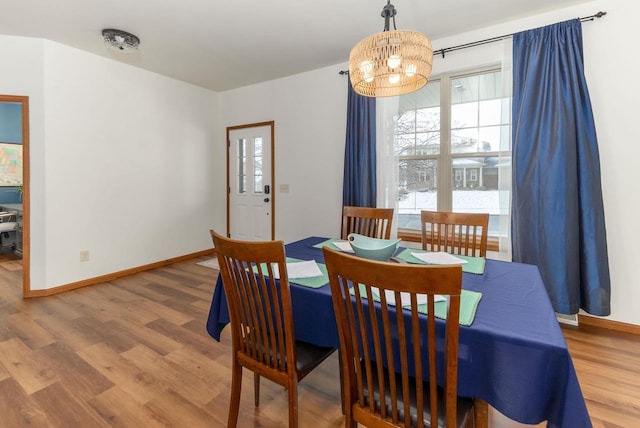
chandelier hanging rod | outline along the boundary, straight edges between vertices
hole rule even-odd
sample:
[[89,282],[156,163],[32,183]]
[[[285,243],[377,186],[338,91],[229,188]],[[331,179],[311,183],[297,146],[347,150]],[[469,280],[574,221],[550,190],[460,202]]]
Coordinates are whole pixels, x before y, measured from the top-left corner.
[[[434,51],[434,56],[439,54],[444,58],[446,53],[495,42],[507,39],[514,36],[517,33],[513,33],[505,35],[459,45],[445,48]],[[592,21],[596,19],[604,17],[608,12],[600,11],[593,15],[578,18],[581,22]],[[338,74],[343,75],[348,74],[348,70],[341,70]],[[382,17],[385,17],[386,22],[388,18],[384,14],[384,9]],[[385,23],[385,27],[389,24]]]
[[385,23],[383,32],[384,31],[389,31],[390,27],[390,19],[394,20],[393,21],[394,30],[398,29],[396,28],[395,17],[397,13],[397,11],[394,6],[390,4],[390,0],[388,0],[387,5],[383,7],[381,14],[382,17],[385,18]]

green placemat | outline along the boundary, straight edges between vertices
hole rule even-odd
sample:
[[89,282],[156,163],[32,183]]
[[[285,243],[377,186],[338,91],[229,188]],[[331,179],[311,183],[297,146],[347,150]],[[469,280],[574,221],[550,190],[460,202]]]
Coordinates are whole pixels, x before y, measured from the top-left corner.
[[[470,326],[474,320],[477,308],[482,296],[481,292],[476,292],[462,289],[460,303],[459,325]],[[446,319],[448,301],[440,301],[434,303],[435,307],[435,315],[437,318]],[[427,314],[427,304],[418,305],[418,310],[420,313]],[[363,285],[359,285],[361,295],[365,295],[366,291]],[[380,302],[379,296],[375,293],[373,293],[374,301]],[[355,293],[351,288],[350,294],[354,295]]]
[[[319,268],[322,273],[322,276],[313,277],[305,278],[289,278],[289,282],[311,288],[319,288],[324,286],[328,284],[329,282],[327,270],[325,264],[320,263],[316,262]],[[290,263],[301,262],[302,260],[294,258],[287,257],[285,262]],[[262,266],[263,269],[266,273],[266,266]],[[258,271],[254,265],[254,271]]]
[[[485,258],[481,257],[473,257],[454,254],[454,256],[467,261],[465,264],[461,264],[463,272],[475,274],[484,274]],[[408,248],[405,249],[398,255],[396,257],[409,263],[416,264],[428,264],[425,262],[417,258],[412,255],[413,252],[420,253],[425,253],[429,251]]]
[[321,248],[325,246],[327,246],[334,250],[339,250],[341,249],[336,246],[332,244],[335,242],[349,242],[347,241],[342,239],[332,238],[331,239],[327,239],[327,240],[320,243],[314,245],[313,247],[317,248]]

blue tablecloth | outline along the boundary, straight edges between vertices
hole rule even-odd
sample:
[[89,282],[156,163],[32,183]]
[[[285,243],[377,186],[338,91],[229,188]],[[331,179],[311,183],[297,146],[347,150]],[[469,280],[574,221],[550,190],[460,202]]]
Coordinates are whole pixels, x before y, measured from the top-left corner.
[[[536,266],[487,259],[483,275],[463,273],[463,288],[483,293],[472,326],[460,326],[459,367],[459,395],[481,398],[508,417],[521,423],[534,424],[547,420],[549,427],[575,428],[592,426],[568,349],[538,270]],[[338,338],[329,285],[315,289],[291,284],[296,339],[320,345],[338,347]],[[212,337],[219,341],[221,330],[230,322],[221,278],[217,279],[206,329]],[[314,246],[327,238],[312,237],[286,245],[287,257],[323,262],[322,251]]]

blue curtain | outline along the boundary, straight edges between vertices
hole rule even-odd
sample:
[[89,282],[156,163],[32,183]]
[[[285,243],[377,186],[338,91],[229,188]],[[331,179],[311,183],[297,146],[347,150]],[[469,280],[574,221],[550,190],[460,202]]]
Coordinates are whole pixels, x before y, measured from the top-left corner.
[[610,281],[604,212],[601,187],[599,154],[594,120],[583,68],[582,28],[578,19],[515,34],[514,38],[513,57],[513,159],[512,238],[514,260],[538,265],[556,312],[566,314],[576,314],[580,307],[593,315],[610,315]]
[[343,186],[343,206],[376,207],[376,98],[362,96],[356,93],[347,78],[348,92],[347,121]]

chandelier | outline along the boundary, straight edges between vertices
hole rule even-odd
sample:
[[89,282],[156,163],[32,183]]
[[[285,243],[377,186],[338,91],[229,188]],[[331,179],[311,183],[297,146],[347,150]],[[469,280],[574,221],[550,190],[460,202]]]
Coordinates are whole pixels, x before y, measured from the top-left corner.
[[102,34],[105,44],[110,48],[119,52],[130,52],[135,51],[139,48],[140,41],[138,37],[125,31],[114,29],[103,29]]
[[[433,52],[429,38],[419,32],[396,29],[395,22],[396,9],[388,0],[386,5],[383,9],[381,15],[385,20],[384,32],[374,34],[362,40],[351,49],[349,60],[349,75],[352,86],[356,93],[369,97],[381,97],[396,96],[413,92],[421,88],[427,84],[432,68]],[[390,19],[393,19],[394,30],[389,31]]]

